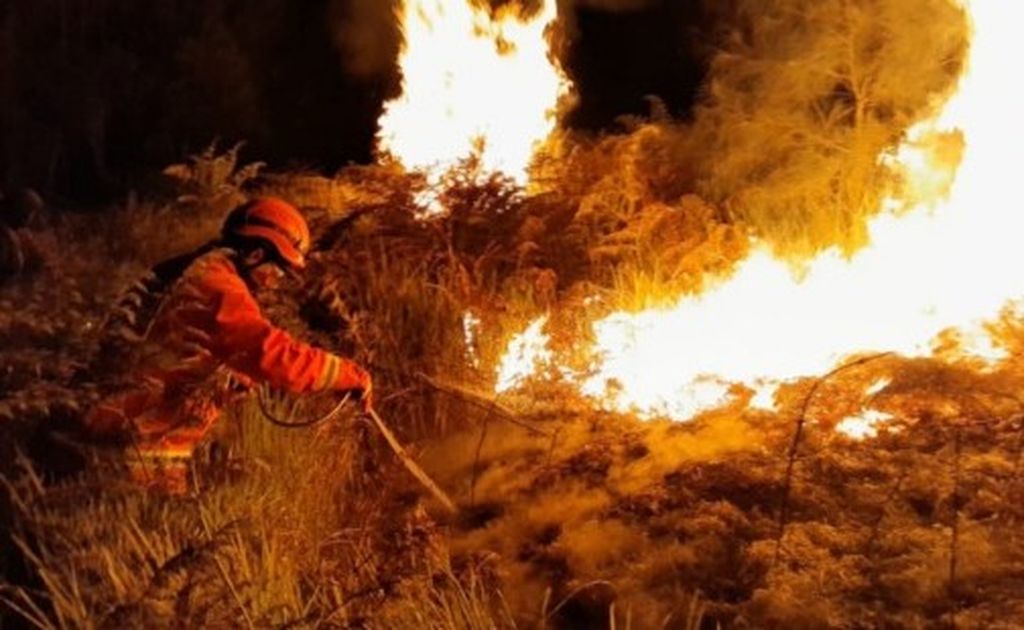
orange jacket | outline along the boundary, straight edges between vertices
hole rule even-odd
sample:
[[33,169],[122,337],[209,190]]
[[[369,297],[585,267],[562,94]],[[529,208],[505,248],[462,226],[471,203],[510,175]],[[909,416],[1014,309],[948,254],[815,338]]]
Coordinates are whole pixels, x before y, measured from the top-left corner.
[[230,250],[217,249],[203,255],[193,262],[169,291],[154,319],[133,374],[133,385],[100,404],[86,421],[90,428],[101,433],[139,427],[138,417],[155,432],[184,424],[207,426],[229,397],[228,374],[245,381],[266,382],[276,388],[299,393],[314,391],[363,389],[369,386],[370,376],[356,363],[297,340],[264,318],[256,302],[232,261]]
[[195,273],[186,272],[184,280],[187,286],[178,292],[187,297],[167,319],[171,325],[198,330],[201,334],[193,341],[232,370],[258,382],[267,382],[277,388],[299,393],[331,389],[344,390],[359,389],[368,383],[368,374],[354,362],[327,352],[295,339],[282,329],[276,327],[263,317],[258,306],[225,250],[217,250],[199,259],[194,265]]

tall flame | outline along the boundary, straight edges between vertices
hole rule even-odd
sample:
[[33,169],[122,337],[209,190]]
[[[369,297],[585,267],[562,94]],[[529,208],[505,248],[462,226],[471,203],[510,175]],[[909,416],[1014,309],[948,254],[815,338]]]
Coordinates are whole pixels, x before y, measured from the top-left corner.
[[[610,408],[647,415],[666,415],[681,419],[727,400],[730,383],[763,383],[822,373],[850,354],[874,351],[894,351],[911,356],[929,355],[935,335],[951,327],[968,329],[996,313],[1009,300],[1024,295],[1024,216],[1017,189],[1023,173],[1019,153],[1024,145],[1024,102],[1020,82],[1007,74],[1008,63],[1024,58],[1024,39],[1018,34],[1017,4],[1003,0],[973,0],[965,4],[974,28],[969,65],[956,92],[936,119],[917,126],[894,157],[923,192],[936,177],[936,167],[929,162],[929,142],[944,132],[959,130],[966,140],[965,155],[946,199],[932,199],[902,217],[885,212],[870,224],[871,245],[848,260],[832,250],[815,259],[801,282],[794,279],[786,265],[760,249],[743,262],[733,276],[701,295],[682,299],[670,308],[633,313],[617,312],[595,323],[597,361],[590,375],[577,377],[582,391]],[[989,347],[985,353],[985,338],[964,333],[980,353],[993,360],[1000,356]]]
[[478,152],[484,171],[501,171],[525,185],[527,169],[536,144],[547,138],[555,124],[554,111],[559,98],[567,89],[567,80],[549,56],[544,31],[557,17],[555,0],[544,0],[538,14],[526,19],[518,4],[508,4],[492,13],[469,4],[469,0],[404,0],[400,15],[405,42],[399,61],[403,78],[403,90],[401,96],[385,104],[378,136],[378,148],[398,158],[404,166],[437,175],[462,159]]

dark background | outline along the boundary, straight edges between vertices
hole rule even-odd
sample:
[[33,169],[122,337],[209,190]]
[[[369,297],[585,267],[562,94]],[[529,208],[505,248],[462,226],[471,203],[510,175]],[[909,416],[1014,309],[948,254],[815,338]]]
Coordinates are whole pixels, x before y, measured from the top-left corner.
[[[265,161],[273,168],[305,168],[330,173],[347,164],[371,162],[376,122],[384,100],[399,90],[397,58],[400,37],[389,0],[10,0],[0,5],[0,190],[31,186],[80,202],[110,200],[138,183],[140,178],[201,150],[217,139],[224,149],[244,140],[243,159]],[[648,95],[658,96],[673,116],[686,117],[702,83],[706,20],[697,0],[567,0],[560,5],[561,25],[553,43],[579,95],[576,107],[564,115],[563,125],[590,132],[614,129],[620,115],[649,113]]]

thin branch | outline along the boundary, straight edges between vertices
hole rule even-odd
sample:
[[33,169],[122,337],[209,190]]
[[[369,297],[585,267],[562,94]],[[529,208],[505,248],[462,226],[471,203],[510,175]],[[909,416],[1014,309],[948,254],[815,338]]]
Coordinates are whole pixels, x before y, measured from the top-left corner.
[[951,608],[950,613],[950,624],[952,628],[956,628],[957,600],[957,562],[958,558],[960,499],[959,494],[961,483],[961,463],[962,447],[961,430],[958,425],[954,430],[953,479],[952,508],[953,508],[950,545],[950,555],[948,585]]
[[1014,458],[1014,462],[1012,474],[1012,479],[1015,481],[1019,479],[1021,467],[1024,460],[1024,415],[1020,415],[1016,419],[1019,423],[1016,440]]
[[546,613],[543,620],[545,623],[553,617],[574,597],[587,590],[596,586],[612,586],[611,582],[604,580],[593,580],[578,587],[565,596],[551,611]]
[[442,382],[418,372],[416,376],[426,384],[437,391],[457,398],[462,401],[475,406],[489,412],[496,412],[500,418],[510,423],[525,429],[532,433],[546,437],[552,437],[550,433],[516,417],[516,414],[493,399],[489,399],[479,393],[451,383]]
[[471,474],[471,481],[469,493],[469,499],[470,505],[474,505],[475,501],[475,486],[478,478],[479,470],[479,463],[482,451],[482,448],[486,438],[490,419],[492,415],[490,409],[482,422],[480,437],[476,446],[473,464]]
[[555,429],[551,436],[551,440],[548,451],[546,463],[549,467],[554,457],[554,453],[557,447],[557,441],[560,433],[561,427]]
[[793,473],[797,454],[806,421],[807,413],[812,400],[819,388],[831,378],[849,369],[869,363],[894,354],[893,352],[886,352],[863,357],[838,367],[815,381],[813,386],[803,401],[800,413],[797,419],[794,435],[789,449],[777,529],[774,555],[772,564],[773,568],[778,562],[781,552],[781,547],[788,516]]
[[[0,586],[0,604],[4,604],[8,608],[22,617],[25,621],[42,630],[49,630],[57,627],[53,622],[49,620],[37,603],[21,588],[9,588]],[[14,593],[15,597],[20,597],[24,603],[26,607],[23,607],[11,597],[1,591],[9,590]]]

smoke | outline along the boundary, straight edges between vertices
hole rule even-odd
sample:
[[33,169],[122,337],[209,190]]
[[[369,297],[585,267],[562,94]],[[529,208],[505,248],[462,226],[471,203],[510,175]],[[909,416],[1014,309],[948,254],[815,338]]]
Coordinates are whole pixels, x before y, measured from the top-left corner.
[[[660,0],[447,0],[470,4],[484,10],[497,11],[509,4],[519,5],[524,17],[531,17],[547,2],[557,2],[559,18],[546,34],[552,57],[557,59],[576,85],[578,99],[562,104],[563,123],[575,128],[595,129],[609,127],[622,114],[644,115],[650,110],[646,95],[655,95],[663,100],[674,114],[685,114],[690,110],[697,84],[703,76],[703,61],[697,59],[690,31],[700,20],[697,15],[705,3],[697,1],[670,3]],[[405,0],[327,0],[327,18],[335,49],[346,75],[368,82],[382,82],[384,94],[392,95],[399,90],[398,59],[402,43],[399,15]]]
[[343,65],[350,74],[358,77],[371,78],[389,74],[395,71],[401,38],[396,14],[400,0],[331,0],[328,9],[328,18],[334,42],[341,55]]
[[[335,45],[339,52],[346,71],[357,77],[378,77],[395,71],[397,58],[401,43],[401,34],[396,14],[403,0],[328,0],[328,20]],[[574,10],[579,8],[610,12],[628,12],[648,9],[658,4],[660,0],[556,0],[560,8],[561,29],[568,34],[574,31]],[[525,14],[529,15],[539,9],[542,0],[456,0],[491,6],[491,10],[512,2],[522,5]]]

